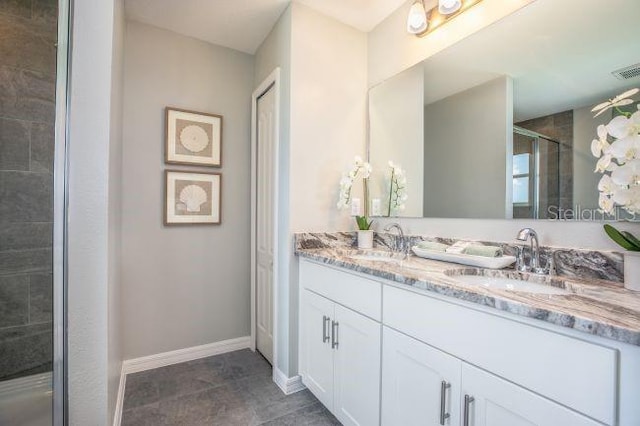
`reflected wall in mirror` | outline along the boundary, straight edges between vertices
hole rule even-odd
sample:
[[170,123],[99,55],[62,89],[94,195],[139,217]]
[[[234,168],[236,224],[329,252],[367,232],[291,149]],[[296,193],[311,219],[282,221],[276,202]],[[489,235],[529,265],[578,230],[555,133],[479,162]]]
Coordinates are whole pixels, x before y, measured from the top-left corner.
[[[386,170],[390,160],[406,169],[408,197],[404,211],[391,211],[391,216],[459,218],[517,218],[590,220],[603,218],[598,211],[598,183],[602,175],[594,173],[597,160],[589,150],[598,125],[608,123],[617,112],[613,109],[595,119],[591,107],[634,87],[640,87],[640,71],[617,75],[616,71],[637,65],[640,70],[640,51],[637,46],[640,35],[640,2],[627,0],[560,2],[553,0],[537,0],[515,13],[372,88],[369,97],[370,130],[369,159],[376,171]],[[389,174],[378,173],[371,187],[372,197],[381,199],[385,213],[389,187]],[[637,109],[637,103],[626,108]]]

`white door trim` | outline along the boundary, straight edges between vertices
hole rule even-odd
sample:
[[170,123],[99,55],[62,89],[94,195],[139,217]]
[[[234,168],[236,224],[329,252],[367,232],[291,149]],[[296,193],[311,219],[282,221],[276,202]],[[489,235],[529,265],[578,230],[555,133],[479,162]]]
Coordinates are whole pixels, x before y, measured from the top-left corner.
[[274,237],[273,244],[273,356],[274,378],[278,359],[278,312],[277,307],[279,280],[278,282],[279,273],[278,244],[280,236],[278,231],[279,179],[280,111],[280,69],[278,66],[256,89],[252,95],[251,138],[251,344],[251,350],[256,351],[256,265],[257,259],[256,252],[257,244],[256,239],[257,201],[257,134],[256,130],[257,120],[257,100],[273,86],[275,98],[274,151],[274,172],[273,233]]

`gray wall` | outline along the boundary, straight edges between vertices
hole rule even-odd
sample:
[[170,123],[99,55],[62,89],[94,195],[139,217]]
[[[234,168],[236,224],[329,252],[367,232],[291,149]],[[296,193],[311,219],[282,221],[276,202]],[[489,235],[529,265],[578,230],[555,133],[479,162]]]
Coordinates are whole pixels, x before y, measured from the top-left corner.
[[[124,358],[128,359],[250,335],[250,127],[251,95],[254,82],[254,58],[250,55],[220,47],[137,22],[128,22],[125,41],[125,69],[122,223],[122,309]],[[164,165],[164,109],[166,105],[224,115],[223,164],[222,170]],[[196,225],[166,227],[162,224],[164,189],[163,173],[165,169],[222,171],[222,224],[218,226]]]
[[450,218],[505,218],[507,203],[507,155],[512,143],[512,107],[511,82],[508,77],[502,77],[431,104],[425,107],[424,216]]
[[52,354],[52,176],[54,141],[55,89],[57,2],[53,0],[39,1],[24,0],[17,2],[0,1],[0,380],[13,378],[51,370]]

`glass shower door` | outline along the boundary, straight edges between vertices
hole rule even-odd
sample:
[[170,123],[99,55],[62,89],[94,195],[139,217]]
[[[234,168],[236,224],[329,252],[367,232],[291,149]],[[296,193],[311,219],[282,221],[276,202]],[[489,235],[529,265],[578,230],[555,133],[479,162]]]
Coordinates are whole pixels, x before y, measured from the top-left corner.
[[[64,134],[66,91],[68,2],[60,2],[64,17],[59,25],[59,6],[57,1],[45,0],[0,2],[0,137],[0,426],[46,426],[63,424],[62,408],[62,366],[64,318],[63,299],[63,234],[59,231],[64,222],[64,182]],[[54,381],[57,394],[54,401]]]
[[545,219],[557,214],[560,203],[560,146],[558,142],[537,133],[515,126],[513,140],[513,189],[512,194],[513,218]]

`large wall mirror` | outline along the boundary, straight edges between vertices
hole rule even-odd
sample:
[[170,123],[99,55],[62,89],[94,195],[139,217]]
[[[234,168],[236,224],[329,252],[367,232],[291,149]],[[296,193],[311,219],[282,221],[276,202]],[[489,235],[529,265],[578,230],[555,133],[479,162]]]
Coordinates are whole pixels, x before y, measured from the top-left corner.
[[[378,173],[371,187],[372,198],[381,200],[383,212],[392,216],[458,218],[597,219],[599,174],[594,173],[597,160],[591,153],[590,147],[598,125],[608,123],[617,112],[612,109],[594,119],[592,107],[631,88],[640,87],[640,72],[628,72],[622,77],[615,72],[640,63],[640,0],[593,0],[573,1],[537,0],[515,13],[372,88],[369,94],[370,133],[369,159],[376,171],[389,170],[388,161],[401,166],[406,176],[406,199],[403,210],[388,209],[389,173]],[[638,110],[637,102],[623,108]]]

